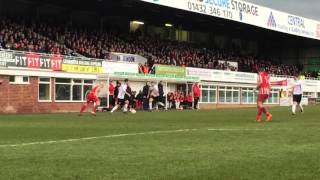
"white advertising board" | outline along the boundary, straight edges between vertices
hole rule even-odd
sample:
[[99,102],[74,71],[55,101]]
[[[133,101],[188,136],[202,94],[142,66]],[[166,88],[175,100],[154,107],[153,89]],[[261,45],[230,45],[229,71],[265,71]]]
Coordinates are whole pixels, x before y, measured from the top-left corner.
[[272,30],[286,33],[299,36],[315,39],[320,39],[320,22],[315,20],[309,19],[279,11],[268,8],[244,1],[240,0],[140,0],[147,2],[193,12],[207,15],[231,20],[260,27]]
[[132,63],[128,63],[112,62],[103,62],[102,64],[104,71],[104,73],[111,74],[113,74],[119,72],[137,73],[138,73],[138,64]]
[[228,82],[246,83],[255,84],[257,80],[257,74],[253,73],[248,73],[229,71],[215,70],[196,68],[190,68],[188,67],[186,68],[187,76],[191,76],[200,77],[201,80],[206,81]]
[[[280,98],[280,106],[291,106],[293,103],[292,97],[287,97],[283,98]],[[308,103],[308,98],[302,98],[301,103],[301,104],[306,106],[310,103]]]
[[134,54],[130,54],[122,53],[111,52],[110,55],[110,60],[115,61],[121,62],[136,63],[144,64],[148,61],[147,60],[146,58],[139,55]]

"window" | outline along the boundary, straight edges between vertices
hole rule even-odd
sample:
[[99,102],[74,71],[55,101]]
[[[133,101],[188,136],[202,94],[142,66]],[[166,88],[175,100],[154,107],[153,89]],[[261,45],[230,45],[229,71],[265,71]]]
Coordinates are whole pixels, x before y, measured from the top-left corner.
[[51,82],[50,78],[39,78],[39,82],[38,97],[39,101],[50,101],[51,99]]
[[206,103],[209,102],[209,98],[207,97],[209,97],[209,93],[207,89],[202,89],[202,97],[201,98],[202,102]]
[[92,89],[93,84],[93,80],[72,79],[59,78],[57,78],[55,82],[55,100],[60,101],[74,101],[78,102],[85,101],[87,93]]
[[226,101],[226,91],[225,87],[219,87],[219,103],[225,103]]
[[255,104],[256,102],[257,97],[257,93],[255,89],[253,88],[242,88],[242,103],[245,104]]
[[240,88],[234,87],[219,87],[219,103],[225,103],[232,104],[236,104],[240,102]]
[[56,83],[71,83],[71,79],[57,78],[56,81]]
[[9,78],[9,82],[12,83],[16,82],[15,81],[15,76],[10,76]]
[[92,85],[87,85],[85,84],[83,88],[83,97],[82,95],[83,99],[81,100],[85,101],[86,99],[87,94],[89,93],[92,88]]
[[216,86],[214,90],[210,88],[209,93],[209,102],[216,102]]
[[[242,103],[245,104],[255,104],[257,100],[258,92],[253,88],[242,88]],[[267,103],[270,104],[278,104],[279,102],[279,91],[277,90],[272,89],[270,93],[269,99],[268,99]]]
[[29,84],[29,77],[27,76],[9,76],[9,80],[10,84]]
[[216,91],[217,87],[215,86],[211,86],[203,85],[205,86],[201,86],[201,91],[202,91],[200,100],[202,100],[199,102],[204,103],[216,103]]
[[25,83],[29,83],[29,77],[27,76],[23,76],[23,82]]
[[72,94],[73,92],[72,99],[73,100],[81,100],[82,92],[81,93],[82,89],[81,85],[73,85],[73,89]]
[[84,80],[84,83],[87,84],[93,84],[93,80]]
[[56,84],[56,93],[55,91],[56,96],[56,100],[72,100],[70,99],[71,95],[71,84]]
[[279,90],[272,89],[270,92],[270,94],[269,98],[267,102],[269,104],[278,104],[279,102]]

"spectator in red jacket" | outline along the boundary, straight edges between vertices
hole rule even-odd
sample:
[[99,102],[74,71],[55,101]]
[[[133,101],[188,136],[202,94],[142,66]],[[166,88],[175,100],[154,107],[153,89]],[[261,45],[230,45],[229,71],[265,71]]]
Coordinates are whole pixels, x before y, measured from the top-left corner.
[[194,109],[198,109],[198,102],[200,98],[201,94],[201,92],[200,87],[198,82],[196,82],[193,86],[192,91],[193,89],[194,104]]
[[188,94],[186,99],[187,103],[187,106],[190,108],[192,108],[193,97],[192,96],[192,92],[188,92],[190,93]]
[[111,107],[115,106],[115,102],[114,97],[115,87],[112,80],[111,80],[109,84],[109,108],[113,108]]

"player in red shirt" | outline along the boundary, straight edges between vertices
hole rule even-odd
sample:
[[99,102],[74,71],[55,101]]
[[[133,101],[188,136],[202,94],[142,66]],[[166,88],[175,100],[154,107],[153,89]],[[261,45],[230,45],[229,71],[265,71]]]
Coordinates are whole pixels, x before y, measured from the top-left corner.
[[257,122],[261,122],[262,113],[264,113],[267,117],[267,122],[271,122],[272,120],[272,115],[264,105],[264,103],[268,100],[271,88],[270,79],[268,73],[264,71],[259,72],[258,70],[257,86],[257,90],[259,91],[258,95],[257,104],[258,111],[256,119]]
[[87,109],[88,105],[92,105],[92,107],[91,114],[95,116],[96,114],[96,108],[100,105],[100,101],[98,97],[97,96],[98,92],[99,94],[100,89],[104,87],[104,84],[102,83],[98,84],[100,85],[95,85],[87,95],[86,98],[86,103],[83,104],[81,108],[80,113],[79,115],[81,116],[83,112]]

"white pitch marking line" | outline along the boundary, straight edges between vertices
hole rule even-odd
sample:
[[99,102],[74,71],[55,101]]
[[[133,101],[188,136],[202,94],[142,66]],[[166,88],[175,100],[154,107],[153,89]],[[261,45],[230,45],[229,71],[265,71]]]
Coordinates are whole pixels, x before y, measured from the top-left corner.
[[109,135],[103,136],[89,137],[73,139],[57,140],[48,141],[32,142],[28,143],[12,144],[8,144],[0,145],[0,148],[13,147],[19,147],[35,145],[51,144],[62,143],[79,141],[94,140],[96,139],[111,138],[121,137],[130,136],[144,135],[157,134],[174,133],[183,132],[196,131],[200,129],[178,129],[180,130],[175,130],[157,131],[146,132],[136,133],[121,134],[113,135]]
[[208,131],[271,131],[271,129],[208,129]]
[[[28,143],[12,144],[8,144],[0,145],[0,148],[13,147],[19,147],[35,145],[52,144],[62,143],[79,141],[96,140],[94,139],[112,138],[129,136],[145,135],[158,134],[173,133],[184,132],[197,131],[201,129],[180,129],[178,130],[173,130],[159,131],[155,131],[136,133],[121,134],[111,135],[102,136],[90,137],[78,138],[74,139],[56,140],[48,141],[32,142]],[[209,131],[271,131],[271,129],[229,129],[218,128],[214,129],[206,129]]]

